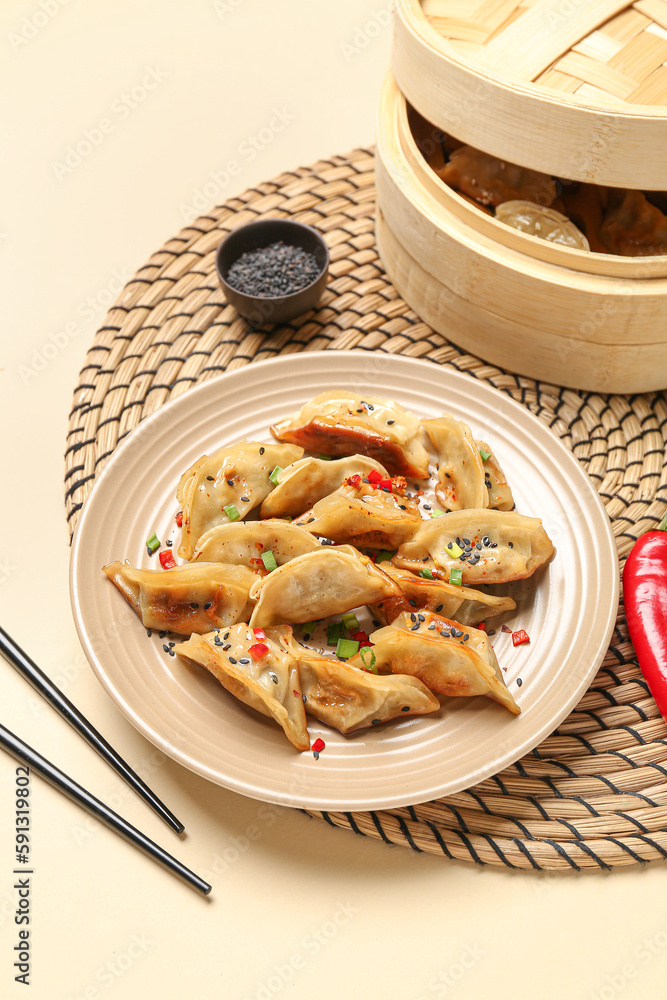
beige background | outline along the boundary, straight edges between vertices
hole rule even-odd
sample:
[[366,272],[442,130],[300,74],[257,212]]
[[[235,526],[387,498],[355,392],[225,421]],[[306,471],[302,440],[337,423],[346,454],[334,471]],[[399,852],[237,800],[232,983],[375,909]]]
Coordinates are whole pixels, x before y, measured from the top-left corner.
[[[202,209],[282,170],[373,141],[375,108],[391,42],[384,0],[117,0],[114,4],[80,0],[4,1],[0,12],[2,135],[10,140],[4,160],[0,247],[5,309],[0,340],[0,400],[2,480],[0,499],[0,620],[138,769],[188,826],[180,843],[8,666],[0,662],[2,721],[215,884],[207,902],[35,778],[32,782],[32,986],[14,984],[13,795],[15,763],[0,754],[0,997],[77,998],[285,997],[320,1000],[343,996],[409,1000],[482,997],[655,1000],[663,998],[667,949],[667,869],[661,866],[585,876],[543,876],[467,866],[362,839],[289,811],[262,805],[209,784],[159,755],[120,715],[86,666],[71,619],[68,594],[68,542],[63,510],[62,457],[72,390],[91,338],[120,285],[167,238]],[[284,127],[253,153],[252,140],[278,113]],[[97,142],[78,163],[67,151],[87,137]],[[223,174],[230,159],[240,165],[234,177]]]

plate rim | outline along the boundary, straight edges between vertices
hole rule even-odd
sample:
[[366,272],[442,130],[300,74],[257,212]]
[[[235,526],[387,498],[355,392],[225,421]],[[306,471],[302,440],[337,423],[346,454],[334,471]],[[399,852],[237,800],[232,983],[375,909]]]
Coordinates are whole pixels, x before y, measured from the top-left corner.
[[[85,500],[73,536],[70,554],[69,579],[70,599],[77,635],[93,672],[108,695],[127,720],[147,739],[172,759],[194,773],[223,787],[256,800],[288,807],[330,811],[365,811],[414,805],[450,795],[471,787],[514,763],[535,747],[558,727],[585,693],[601,664],[613,633],[620,594],[620,575],[618,571],[618,555],[611,522],[596,488],[574,453],[541,421],[526,407],[488,381],[433,360],[383,352],[352,349],[344,351],[319,350],[279,355],[223,372],[197,385],[168,401],[142,420],[117,446],[95,481]],[[594,500],[600,515],[600,526],[604,525],[607,554],[615,566],[607,622],[589,666],[557,713],[539,731],[505,752],[500,760],[494,759],[470,773],[465,782],[423,793],[397,793],[390,798],[384,795],[361,804],[348,805],[337,797],[325,799],[320,795],[291,795],[245,784],[233,777],[224,780],[207,765],[194,759],[146,722],[116,689],[88,635],[81,611],[77,570],[87,525],[93,515],[95,498],[131,449],[141,447],[142,438],[149,436],[153,425],[169,419],[172,412],[186,405],[195,395],[205,395],[225,381],[260,368],[310,364],[325,360],[351,361],[370,355],[381,355],[384,364],[413,367],[417,370],[436,370],[445,378],[461,384],[472,383],[493,395],[498,393],[506,405],[550,435],[557,449],[565,455],[581,485]]]

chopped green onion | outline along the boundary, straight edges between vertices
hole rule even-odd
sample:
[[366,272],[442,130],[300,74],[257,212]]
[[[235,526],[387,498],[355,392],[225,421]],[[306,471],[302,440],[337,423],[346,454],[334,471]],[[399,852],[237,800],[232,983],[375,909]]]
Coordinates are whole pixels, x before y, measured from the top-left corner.
[[337,643],[336,654],[340,659],[347,659],[356,654],[359,649],[359,642],[355,640],[351,640],[343,638],[339,638]]
[[324,454],[320,454],[318,459],[325,461],[331,461],[333,458],[333,456]]
[[268,572],[271,572],[277,568],[277,563],[273,551],[269,550],[261,553],[261,558],[264,565]]
[[224,506],[223,511],[224,509],[225,514],[229,517],[230,521],[234,521],[239,520],[241,516],[237,508],[234,504],[231,504]]
[[269,477],[270,482],[277,486],[278,480],[280,474],[283,470],[281,466],[276,465],[270,474]]
[[667,530],[667,514],[660,523],[657,530]]
[[355,613],[353,612],[343,614],[342,619],[343,623],[346,629],[350,631],[355,631],[359,630],[360,626],[359,622]]
[[484,449],[480,449],[480,455],[483,462],[486,462],[491,456],[491,452],[489,452]]
[[419,575],[423,578],[427,579],[432,580],[434,579],[432,570],[429,568],[425,568],[419,571]]
[[[367,646],[360,649],[360,657],[365,670],[378,674],[378,670],[376,666],[376,656],[371,647]],[[370,654],[370,662],[368,662],[368,654]]]
[[146,544],[149,555],[151,555],[160,547],[161,543],[154,531],[146,541]]
[[462,578],[463,572],[461,568],[455,568],[450,571],[449,583],[453,585],[460,586],[462,585]]
[[431,511],[430,516],[431,518],[440,517],[438,516],[443,516],[445,512],[440,510],[436,508],[435,508]]
[[327,627],[327,643],[331,645],[336,644],[338,640],[344,638],[344,627],[341,621],[330,623]]
[[380,563],[386,561],[390,561],[396,554],[396,550],[378,550],[376,558],[376,563]]
[[313,634],[318,624],[317,620],[312,622],[302,623],[301,627],[304,633],[304,634],[311,635]]
[[456,560],[462,555],[463,551],[459,545],[455,542],[452,542],[447,545],[446,553]]

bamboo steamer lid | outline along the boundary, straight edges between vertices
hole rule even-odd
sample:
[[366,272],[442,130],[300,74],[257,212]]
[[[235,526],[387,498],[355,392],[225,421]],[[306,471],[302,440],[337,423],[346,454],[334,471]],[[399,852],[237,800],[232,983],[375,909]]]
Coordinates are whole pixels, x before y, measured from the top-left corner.
[[564,178],[621,187],[667,190],[667,0],[502,0],[397,0],[392,65],[395,77],[406,98],[425,118],[460,140],[503,159]]

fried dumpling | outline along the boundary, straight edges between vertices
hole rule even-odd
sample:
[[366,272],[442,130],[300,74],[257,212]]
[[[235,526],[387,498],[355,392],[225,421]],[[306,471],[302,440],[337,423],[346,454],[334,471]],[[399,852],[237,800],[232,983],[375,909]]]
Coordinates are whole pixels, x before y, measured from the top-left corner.
[[476,440],[476,445],[480,452],[489,456],[482,459],[485,475],[485,485],[488,496],[488,507],[495,509],[507,511],[512,510],[514,506],[514,499],[510,488],[495,455],[489,445],[480,440]]
[[[376,667],[380,671],[411,675],[420,679],[432,692],[451,697],[485,695],[498,702],[515,714],[519,714],[520,710],[504,683],[493,649],[486,633],[468,626],[461,628],[457,623],[428,612],[424,614],[401,615],[391,624],[371,634]],[[359,652],[348,661],[352,666],[361,667],[363,663]]]
[[295,657],[298,667],[306,713],[346,735],[396,718],[431,713],[441,708],[439,701],[418,678],[405,675],[383,676],[350,666],[339,660],[303,646],[291,637],[282,640],[284,646]]
[[349,457],[337,460],[326,460],[312,457],[304,458],[284,468],[278,476],[278,484],[263,502],[260,512],[261,518],[282,517],[296,517],[326,496],[334,492],[347,478],[356,474],[366,478],[369,472],[376,472],[384,479],[389,475],[386,469],[378,462],[364,455],[353,455]]
[[146,628],[183,634],[204,633],[216,628],[234,624],[240,620],[246,620],[252,611],[253,603],[249,598],[249,591],[259,577],[245,566],[214,563],[184,564],[168,570],[135,569],[130,564],[117,561],[104,567],[104,571],[135,611]]
[[310,745],[296,660],[278,641],[286,629],[269,630],[260,634],[245,624],[238,624],[226,630],[213,632],[203,636],[195,635],[174,647],[175,653],[209,670],[231,694],[247,705],[278,722],[293,745],[300,750],[308,750]]
[[554,179],[548,175],[504,161],[473,147],[462,146],[452,152],[448,161],[437,173],[444,182],[484,205],[496,205],[513,200],[524,200],[534,202],[541,206],[550,206],[555,199],[557,191]]
[[519,231],[545,240],[552,243],[582,250],[590,251],[589,242],[581,230],[564,214],[554,209],[538,205],[530,201],[512,200],[498,205],[495,217],[504,224]]
[[469,426],[465,422],[457,420],[450,414],[444,414],[440,417],[422,420],[422,424],[426,431],[437,454],[438,462],[438,483],[436,487],[436,495],[440,503],[445,509],[453,511],[468,508],[480,508],[488,506],[488,491],[485,484],[485,474],[481,456]]
[[428,567],[435,575],[449,581],[451,571],[456,568],[462,570],[462,584],[502,583],[529,577],[550,559],[554,549],[540,519],[521,515],[515,512],[484,509],[469,509],[450,513],[423,523],[413,537],[399,548],[392,561],[398,566],[418,572]]
[[414,534],[422,522],[416,502],[398,490],[406,488],[405,480],[399,477],[392,480],[392,493],[372,484],[357,475],[348,479],[337,491],[317,502],[313,508],[302,515],[297,523],[313,533],[330,539],[338,543],[353,542],[356,547],[395,549]]
[[428,454],[420,439],[420,424],[418,418],[395,402],[368,396],[362,397],[341,388],[321,393],[302,407],[299,413],[271,427],[271,431],[278,440],[292,442],[308,450],[332,456],[363,454],[381,463],[391,474],[420,479],[428,477]]
[[509,597],[500,597],[466,587],[452,585],[436,579],[425,579],[405,569],[401,569],[385,561],[381,569],[401,586],[401,596],[391,596],[372,606],[373,615],[384,624],[390,624],[403,612],[409,614],[414,611],[433,611],[463,624],[472,625],[491,619],[516,608],[515,601]]
[[368,559],[350,546],[322,546],[319,550],[302,555],[279,567],[264,578],[256,581],[250,592],[251,599],[257,602],[250,620],[251,625],[264,627],[285,622],[302,623],[345,612],[367,604],[375,603],[396,592],[401,588]]
[[267,571],[261,554],[272,552],[278,567],[300,555],[321,548],[320,543],[311,533],[296,525],[278,519],[262,521],[240,521],[217,526],[201,537],[190,564],[201,562],[219,562],[247,566],[262,575]]
[[182,558],[190,559],[202,535],[217,525],[244,518],[248,512],[260,504],[274,487],[269,477],[276,466],[284,466],[302,457],[303,449],[294,445],[263,444],[259,442],[243,441],[220,449],[211,456],[202,456],[182,475],[177,491],[177,498],[182,508],[182,538],[178,553]]

